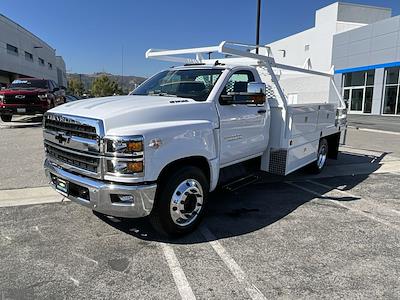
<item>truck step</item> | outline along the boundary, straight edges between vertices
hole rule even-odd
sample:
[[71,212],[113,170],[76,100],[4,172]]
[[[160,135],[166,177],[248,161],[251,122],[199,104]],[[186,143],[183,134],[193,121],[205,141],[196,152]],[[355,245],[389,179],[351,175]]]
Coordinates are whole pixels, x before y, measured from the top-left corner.
[[247,176],[228,183],[227,184],[222,186],[222,189],[225,190],[232,192],[242,188],[256,182],[260,179],[260,177],[254,174],[252,174]]

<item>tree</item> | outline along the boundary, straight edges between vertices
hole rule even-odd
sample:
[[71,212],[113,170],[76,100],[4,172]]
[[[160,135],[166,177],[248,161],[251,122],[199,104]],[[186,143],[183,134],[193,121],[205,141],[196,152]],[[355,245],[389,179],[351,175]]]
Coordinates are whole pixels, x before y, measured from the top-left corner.
[[121,94],[122,92],[118,85],[115,81],[111,81],[106,75],[102,75],[94,79],[91,90],[92,94],[96,97],[100,97],[109,96],[116,94]]
[[68,82],[68,89],[69,93],[74,95],[81,96],[84,92],[84,88],[83,84],[80,80],[72,78]]

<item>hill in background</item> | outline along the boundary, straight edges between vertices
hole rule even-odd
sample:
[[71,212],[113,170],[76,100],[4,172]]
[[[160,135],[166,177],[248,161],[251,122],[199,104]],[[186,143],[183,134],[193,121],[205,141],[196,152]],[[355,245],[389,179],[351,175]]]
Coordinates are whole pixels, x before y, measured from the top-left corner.
[[147,78],[135,76],[125,76],[115,75],[109,73],[99,72],[100,73],[87,74],[67,73],[67,80],[74,79],[81,80],[83,84],[86,91],[91,89],[92,83],[96,77],[98,77],[102,75],[106,75],[112,81],[117,82],[120,87],[123,87],[124,92],[127,93],[133,90]]

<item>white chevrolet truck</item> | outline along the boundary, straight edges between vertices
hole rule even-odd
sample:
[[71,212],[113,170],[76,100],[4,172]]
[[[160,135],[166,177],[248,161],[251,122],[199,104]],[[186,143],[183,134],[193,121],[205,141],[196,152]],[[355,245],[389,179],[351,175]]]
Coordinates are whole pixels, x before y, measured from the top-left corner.
[[[345,105],[333,83],[332,74],[277,63],[269,53],[268,49],[262,49],[264,54],[257,54],[253,46],[235,43],[223,42],[216,46],[175,50],[150,50],[146,52],[146,57],[175,62],[184,62],[183,66],[173,67],[157,74],[146,81],[128,96],[117,96],[76,101],[55,108],[47,112],[44,117],[45,172],[51,185],[64,196],[101,214],[126,218],[136,218],[148,216],[153,226],[160,232],[167,235],[181,235],[193,230],[199,223],[206,210],[208,194],[216,189],[217,185],[237,178],[255,170],[260,170],[279,175],[286,175],[305,166],[317,172],[322,171],[328,157],[336,158],[338,151],[340,136],[346,129]],[[296,94],[297,102],[304,100],[303,104],[289,104],[287,91],[280,85],[279,80],[283,73],[277,73],[278,69],[326,78],[333,85],[338,101],[326,98],[317,102],[309,101]],[[219,59],[203,59],[211,53],[218,55]]]

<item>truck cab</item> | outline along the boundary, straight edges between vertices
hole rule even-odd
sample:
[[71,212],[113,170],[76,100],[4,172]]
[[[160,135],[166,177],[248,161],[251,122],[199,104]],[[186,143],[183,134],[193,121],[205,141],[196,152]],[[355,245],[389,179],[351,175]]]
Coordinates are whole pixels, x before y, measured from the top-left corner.
[[[239,59],[185,61],[185,65],[168,69],[151,77],[129,95],[90,99],[65,104],[49,111],[44,115],[45,172],[52,186],[61,194],[101,214],[129,218],[148,217],[154,227],[164,235],[180,235],[191,231],[198,225],[207,208],[208,193],[214,190],[221,181],[224,170],[255,160],[257,169],[280,175],[286,175],[304,166],[311,164],[316,172],[322,171],[328,156],[334,157],[338,147],[340,134],[345,128],[345,118],[339,119],[339,107],[333,104],[321,103],[302,106],[288,106],[271,68],[270,57],[251,53],[230,48],[225,41],[213,49],[222,53],[235,54]],[[171,54],[209,52],[211,47],[170,51],[150,51],[146,54],[169,59]],[[269,78],[262,73],[265,68],[271,72]]]

